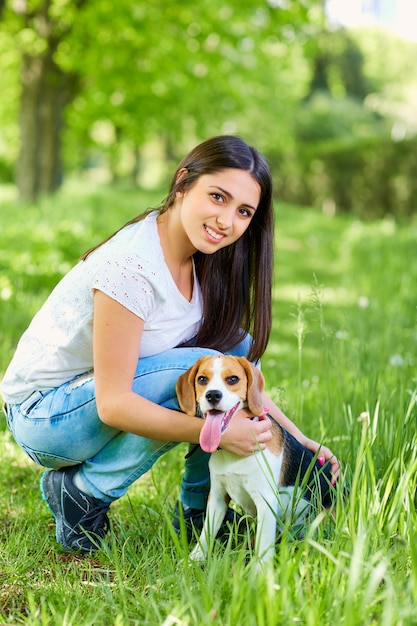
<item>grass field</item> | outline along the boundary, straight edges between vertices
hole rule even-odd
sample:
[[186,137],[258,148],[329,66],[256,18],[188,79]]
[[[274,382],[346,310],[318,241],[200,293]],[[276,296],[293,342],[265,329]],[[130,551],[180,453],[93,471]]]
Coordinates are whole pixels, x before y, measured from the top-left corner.
[[[286,533],[279,542],[273,571],[258,575],[251,564],[246,538],[231,537],[226,545],[217,545],[205,566],[189,562],[187,545],[171,533],[170,516],[178,491],[186,446],[179,445],[112,507],[113,531],[106,546],[91,559],[62,553],[55,542],[53,519],[40,496],[38,484],[42,469],[34,465],[13,442],[2,418],[0,433],[0,624],[27,624],[39,626],[135,625],[146,626],[187,626],[370,625],[405,626],[417,624],[417,530],[416,497],[417,469],[416,409],[417,297],[417,220],[400,226],[390,219],[365,224],[349,217],[329,217],[309,209],[276,205],[276,273],[274,289],[274,330],[262,365],[268,390],[306,434],[327,444],[342,461],[344,473],[351,486],[349,501],[338,505],[334,519],[322,513],[304,539],[295,542]],[[55,283],[71,266],[81,253],[144,208],[158,204],[162,194],[115,188],[95,188],[68,184],[60,195],[30,206],[16,205],[7,190],[0,190],[1,215],[0,244],[0,375],[4,372],[18,338]]]

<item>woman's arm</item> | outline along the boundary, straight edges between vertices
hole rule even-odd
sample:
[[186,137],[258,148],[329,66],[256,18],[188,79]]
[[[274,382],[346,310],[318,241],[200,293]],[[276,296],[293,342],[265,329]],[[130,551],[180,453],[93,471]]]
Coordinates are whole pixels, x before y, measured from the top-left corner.
[[[140,343],[145,322],[103,292],[96,290],[94,298],[94,323],[93,334],[94,368],[97,407],[99,416],[104,423],[117,429],[153,439],[167,441],[198,443],[203,421],[199,418],[189,416],[181,412],[168,409],[150,401],[132,391],[133,378],[137,367]],[[270,421],[265,420],[255,423],[242,417],[232,421],[229,437],[223,447],[243,456],[251,454],[257,447],[254,436],[263,448],[270,437]]]
[[94,323],[93,334],[94,368],[97,408],[100,419],[106,424],[123,431],[158,440],[197,443],[201,427],[200,420],[158,405],[135,393],[132,389],[133,380],[137,365],[140,345],[144,324],[141,319],[103,292],[96,290],[94,297]]
[[267,412],[275,419],[291,434],[301,443],[315,454],[319,451],[319,457],[330,462],[334,478],[337,478],[340,472],[340,467],[337,459],[330,449],[311,439],[307,438],[291,420],[287,417],[284,414],[265,392],[263,396],[264,403],[268,410]]

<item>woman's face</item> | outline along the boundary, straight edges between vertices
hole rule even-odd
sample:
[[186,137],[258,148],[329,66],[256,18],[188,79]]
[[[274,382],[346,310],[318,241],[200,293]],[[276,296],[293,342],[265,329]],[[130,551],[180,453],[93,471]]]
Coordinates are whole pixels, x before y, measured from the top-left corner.
[[200,176],[190,188],[183,192],[177,192],[177,199],[174,208],[179,209],[183,228],[194,249],[206,254],[210,254],[233,243],[242,236],[248,227],[258,207],[261,191],[259,183],[246,171],[233,168],[229,168],[210,174]]

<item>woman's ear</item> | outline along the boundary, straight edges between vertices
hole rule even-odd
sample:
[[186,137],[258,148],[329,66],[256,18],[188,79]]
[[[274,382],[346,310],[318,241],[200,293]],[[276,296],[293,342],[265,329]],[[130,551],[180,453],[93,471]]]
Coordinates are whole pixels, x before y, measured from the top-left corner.
[[187,168],[181,168],[178,172],[176,178],[176,183],[178,184],[186,173],[188,172]]
[[181,184],[182,179],[188,172],[189,171],[185,168],[181,168],[177,174],[176,178],[176,182],[177,190],[176,188],[175,196],[178,198],[183,196],[185,191],[185,184]]

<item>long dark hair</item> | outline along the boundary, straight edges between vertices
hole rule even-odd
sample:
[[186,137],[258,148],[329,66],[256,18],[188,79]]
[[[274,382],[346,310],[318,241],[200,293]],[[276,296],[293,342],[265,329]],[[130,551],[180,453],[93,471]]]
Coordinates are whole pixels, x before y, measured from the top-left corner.
[[[226,351],[237,345],[248,332],[252,337],[252,344],[248,358],[258,360],[265,351],[270,334],[272,317],[273,233],[274,223],[272,195],[272,180],[269,168],[263,156],[240,137],[225,135],[209,139],[195,147],[180,163],[172,179],[168,195],[158,210],[162,214],[174,205],[177,191],[186,191],[203,175],[230,168],[234,168],[246,171],[258,182],[261,191],[259,204],[247,230],[236,242],[209,255],[197,252],[193,255],[203,298],[203,320],[194,345]],[[134,218],[121,228],[141,220],[153,209]],[[99,246],[95,246],[82,256],[83,260]]]

